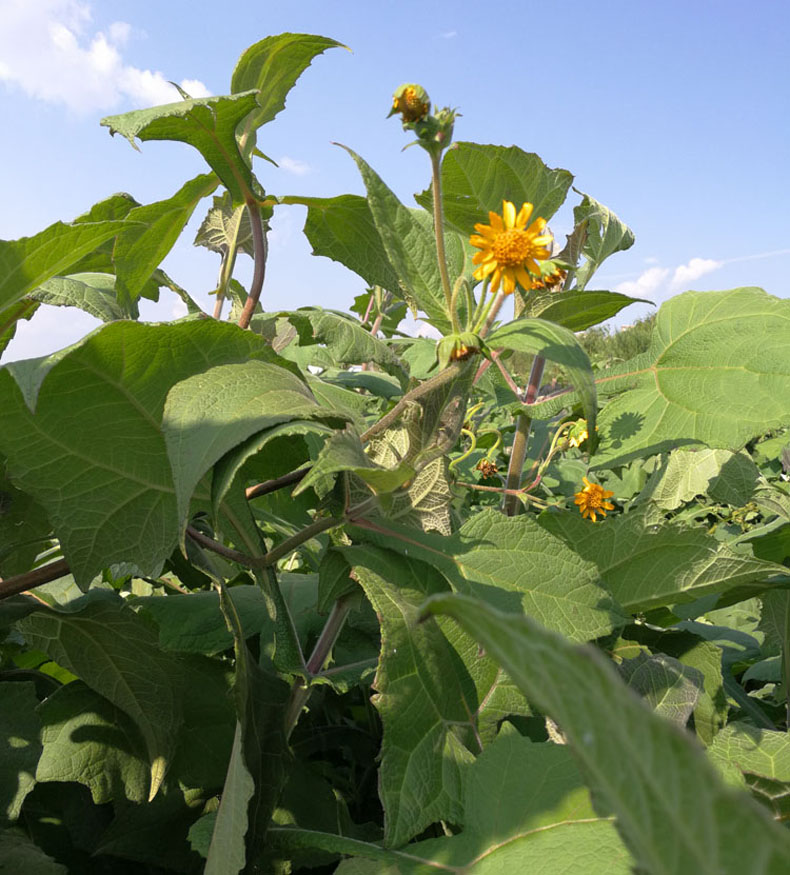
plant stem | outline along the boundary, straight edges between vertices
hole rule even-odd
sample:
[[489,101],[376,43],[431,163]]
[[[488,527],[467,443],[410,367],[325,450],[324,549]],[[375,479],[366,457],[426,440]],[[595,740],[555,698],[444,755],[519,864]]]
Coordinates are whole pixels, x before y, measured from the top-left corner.
[[29,590],[70,574],[70,567],[64,558],[19,575],[13,576],[0,581],[0,600]]
[[274,479],[268,480],[246,489],[245,493],[247,500],[271,493],[285,487],[298,482],[304,478],[309,471],[311,467],[306,467]]
[[273,565],[281,558],[287,555],[299,546],[317,535],[332,528],[342,525],[343,521],[331,517],[327,517],[316,521],[293,536],[287,539],[260,558],[253,559],[254,567],[265,567]]
[[452,290],[447,267],[443,226],[443,205],[441,187],[441,154],[437,152],[431,152],[434,230],[435,234],[438,264],[444,294],[449,317],[452,322],[453,332],[458,334],[461,330],[452,300]]
[[[527,415],[522,413],[517,416],[516,423],[516,430],[512,446],[505,486],[507,490],[517,490],[520,485],[526,454],[532,419]],[[545,365],[545,358],[536,355],[533,361],[529,381],[523,400],[525,404],[533,404],[537,396]],[[519,508],[519,504],[515,497],[507,493],[503,500],[502,508],[504,513],[509,516],[515,515]]]
[[482,339],[488,334],[504,302],[506,296],[501,289],[492,301],[489,307],[484,323],[478,332],[477,332]]
[[[306,673],[310,676],[316,675],[320,672],[327,660],[339,636],[351,607],[353,596],[357,593],[353,592],[342,597],[335,602],[318,640],[306,664]],[[285,718],[285,726],[286,738],[289,738],[312,691],[311,687],[301,679],[292,686],[290,699],[286,707]]]
[[250,290],[238,323],[239,327],[246,329],[249,325],[262,291],[267,257],[267,246],[263,228],[263,224],[258,204],[253,200],[248,200],[247,205],[251,226],[254,248],[254,272]]

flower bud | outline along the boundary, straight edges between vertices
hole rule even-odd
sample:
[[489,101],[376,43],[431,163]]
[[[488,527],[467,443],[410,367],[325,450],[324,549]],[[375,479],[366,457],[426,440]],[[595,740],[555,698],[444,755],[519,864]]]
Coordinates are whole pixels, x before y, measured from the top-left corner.
[[420,85],[409,83],[400,86],[393,95],[393,105],[388,117],[400,113],[404,124],[410,124],[423,120],[430,110],[430,99],[427,93]]

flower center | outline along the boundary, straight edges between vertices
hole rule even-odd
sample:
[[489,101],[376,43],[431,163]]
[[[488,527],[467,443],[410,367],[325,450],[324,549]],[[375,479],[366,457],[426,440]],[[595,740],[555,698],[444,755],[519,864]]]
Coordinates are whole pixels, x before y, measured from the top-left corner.
[[523,264],[526,259],[532,255],[533,246],[532,241],[532,236],[525,231],[516,229],[511,229],[498,234],[492,244],[492,252],[498,264],[510,267],[514,267]]
[[601,507],[602,503],[602,490],[596,489],[591,489],[588,493],[587,504],[591,507],[596,508]]

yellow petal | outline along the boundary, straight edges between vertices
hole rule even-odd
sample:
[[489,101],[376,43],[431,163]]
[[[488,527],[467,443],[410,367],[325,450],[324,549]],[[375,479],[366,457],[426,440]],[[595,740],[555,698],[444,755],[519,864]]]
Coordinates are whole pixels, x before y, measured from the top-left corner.
[[502,276],[501,273],[501,269],[498,268],[493,272],[491,282],[490,289],[492,293],[496,293],[500,285],[501,280]]
[[503,201],[503,212],[502,216],[506,229],[513,229],[516,218],[516,213],[514,204],[509,201]]
[[489,215],[489,219],[491,228],[497,231],[501,232],[504,228],[502,217],[496,213],[490,210]]
[[545,219],[538,217],[531,224],[527,230],[531,234],[538,234],[543,231],[547,224]]
[[520,264],[518,267],[514,268],[515,275],[522,287],[526,291],[532,287],[532,281],[528,273]]
[[531,203],[525,202],[521,208],[516,219],[516,226],[520,229],[524,229],[531,215],[534,208]]
[[503,289],[505,295],[509,295],[513,293],[515,289],[516,283],[512,270],[507,270],[504,272]]

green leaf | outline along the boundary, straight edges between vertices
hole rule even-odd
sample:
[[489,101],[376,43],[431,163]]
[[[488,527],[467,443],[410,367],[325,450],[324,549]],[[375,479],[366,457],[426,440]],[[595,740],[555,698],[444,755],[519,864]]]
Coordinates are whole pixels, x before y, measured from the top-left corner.
[[472,760],[474,717],[478,705],[469,695],[475,691],[464,687],[457,654],[436,625],[416,625],[420,605],[426,596],[447,588],[442,576],[425,565],[371,547],[343,550],[381,621],[382,639],[378,672],[373,684],[378,693],[373,700],[384,726],[379,777],[380,794],[385,811],[385,838],[387,846],[402,844],[436,820],[460,821],[462,814],[463,770]]
[[173,662],[158,650],[156,632],[113,595],[88,603],[81,611],[43,609],[19,621],[19,629],[30,646],[44,651],[56,662],[66,668],[130,717],[138,728],[145,742],[150,772],[150,801],[156,794],[162,782],[174,748],[175,736],[182,722],[182,710],[173,673]]
[[173,386],[167,397],[162,420],[162,428],[172,469],[178,507],[179,526],[183,529],[186,524],[193,492],[205,473],[226,453],[251,436],[265,429],[289,420],[318,418],[331,414],[320,407],[303,381],[288,370],[268,362],[255,360],[247,362],[220,365],[185,379]]
[[120,306],[116,296],[116,277],[112,274],[89,272],[54,277],[43,283],[30,294],[30,298],[40,303],[57,306],[69,306],[78,308],[105,322],[129,318],[133,314],[131,308]]
[[485,510],[464,524],[458,533],[448,537],[408,529],[383,521],[353,529],[356,536],[423,561],[440,571],[453,590],[481,598],[501,610],[518,613],[525,612],[548,627],[576,640],[590,640],[606,634],[624,624],[626,618],[601,581],[600,573],[594,564],[566,546],[561,538],[551,536],[529,516],[507,518],[492,510]]
[[593,275],[605,260],[613,253],[629,249],[634,243],[634,234],[612,211],[586,194],[573,189],[583,196],[582,202],[574,208],[574,219],[576,226],[582,225],[585,229],[584,244],[581,251],[586,260],[576,272],[575,289],[583,290]]
[[435,239],[429,225],[415,217],[414,211],[404,206],[370,166],[358,155],[350,149],[344,147],[356,162],[367,190],[367,198],[374,222],[391,264],[398,278],[401,293],[415,312],[419,309],[425,312],[435,326],[445,334],[450,328],[450,322],[446,307],[437,260]]
[[376,464],[365,451],[359,436],[353,428],[348,427],[345,431],[334,433],[326,442],[310,471],[294,490],[295,496],[319,482],[323,478],[344,471],[352,472],[361,478],[376,492],[392,492],[414,475],[414,469],[405,463],[389,468]]
[[[534,216],[549,220],[564,202],[574,176],[566,170],[548,168],[537,154],[526,152],[515,146],[508,147],[459,142],[446,152],[442,164],[442,188],[446,220],[465,235],[471,235],[476,222],[487,223],[489,210],[502,214],[502,200],[512,201],[518,210],[525,201],[534,204]],[[416,200],[429,211],[432,203],[431,189],[427,189]]]
[[24,296],[34,290],[53,276],[64,273],[84,256],[128,226],[124,221],[102,221],[104,222],[67,224],[57,222],[35,236],[21,238],[14,241],[0,241],[0,313],[15,304]]
[[644,299],[632,298],[616,292],[606,291],[579,291],[574,289],[546,295],[534,301],[529,308],[530,315],[561,325],[574,332],[582,331],[614,316],[624,308],[634,303],[651,303]]
[[622,844],[610,819],[597,817],[568,748],[550,743],[536,744],[514,733],[500,736],[467,770],[463,830],[460,834],[417,842],[384,856],[378,846],[336,838],[334,843],[328,834],[298,830],[291,834],[276,829],[271,833],[274,844],[292,848],[312,841],[321,846],[371,859],[374,863],[342,862],[337,873],[382,873],[379,861],[389,860],[394,868],[385,870],[402,875],[423,875],[437,871],[466,872],[484,875],[497,873],[580,872],[590,875],[632,872],[630,856]]
[[332,39],[316,35],[292,33],[284,33],[264,38],[246,49],[239,59],[233,72],[231,82],[231,92],[236,93],[255,89],[258,93],[257,100],[258,108],[252,112],[246,120],[240,133],[244,139],[253,131],[270,121],[285,107],[286,97],[300,76],[316,57],[332,47],[346,47]]
[[76,681],[60,688],[43,702],[38,710],[42,725],[41,737],[43,748],[36,772],[38,782],[78,782],[88,787],[95,804],[100,805],[120,797],[138,803],[144,803],[149,797],[150,767],[146,760],[144,745],[133,721],[119,708],[80,681]]
[[202,174],[187,182],[171,198],[134,208],[128,214],[128,220],[138,222],[139,226],[129,230],[119,236],[116,242],[113,254],[116,271],[116,290],[119,302],[124,306],[137,300],[156,269],[171,250],[200,200],[212,193],[218,185],[218,178],[213,174]]
[[749,439],[790,422],[790,357],[786,340],[790,330],[790,301],[777,299],[754,287],[720,292],[688,292],[670,299],[658,311],[649,352],[602,374],[596,380],[624,393],[604,406],[599,421],[600,446],[593,461],[593,467],[611,467],[637,457],[691,443],[703,443],[713,448],[740,450]]
[[15,487],[8,478],[0,474],[0,578],[13,576],[29,570],[51,534],[52,527],[43,509],[31,496]]
[[[219,598],[217,592],[194,592],[186,596],[154,596],[135,598],[132,602],[132,607],[153,619],[158,629],[160,647],[164,650],[209,654],[221,653],[233,646],[233,637],[227,626],[219,607]],[[257,634],[268,620],[268,611],[263,592],[259,587],[251,585],[242,585],[229,588],[228,593],[239,616],[245,638]]]
[[342,195],[332,198],[281,198],[282,203],[296,203],[305,205],[308,209],[304,232],[313,249],[313,254],[327,257],[340,263],[364,279],[369,286],[379,286],[400,297],[401,292],[398,277],[390,261],[375,222],[368,200],[356,195]]
[[249,90],[238,94],[186,100],[104,118],[100,124],[109,128],[111,134],[121,133],[136,150],[135,138],[145,141],[154,140],[169,140],[187,143],[198,150],[231,194],[235,204],[255,200],[253,176],[250,167],[239,152],[235,132],[238,125],[257,105],[257,91]]
[[[261,338],[236,326],[205,320],[159,325],[143,325],[128,321],[109,324],[66,352],[59,360],[27,363],[28,368],[0,368],[0,407],[3,411],[0,450],[8,458],[8,471],[20,488],[37,500],[49,516],[77,582],[88,584],[103,567],[123,561],[133,562],[143,576],[156,575],[178,542],[178,521],[175,491],[161,421],[167,393],[175,383],[219,364],[254,359],[280,362]],[[27,399],[37,412],[30,411],[18,381],[26,388]]]
[[790,814],[790,736],[785,732],[763,729],[744,723],[736,722],[730,724],[719,733],[707,752],[726,780],[738,786],[748,787],[754,797],[764,804],[778,821],[785,822]]
[[627,685],[645,700],[653,711],[681,727],[685,726],[696,706],[703,686],[703,676],[700,672],[683,664],[678,660],[664,654],[652,654],[642,653],[635,658],[624,660],[620,667],[620,672]]
[[68,869],[50,857],[21,830],[0,830],[0,871],[22,875],[68,875]]
[[659,526],[648,524],[643,514],[633,513],[607,519],[603,524],[595,524],[573,513],[551,513],[540,516],[540,525],[563,540],[580,558],[595,564],[601,579],[616,601],[629,613],[637,614],[659,607],[691,603],[706,595],[721,593],[720,604],[729,604],[728,595],[737,600],[759,593],[790,578],[782,566],[740,554],[704,531],[670,524]]
[[38,308],[40,304],[27,296],[3,311],[2,315],[0,315],[0,357],[13,339],[15,335],[17,324],[20,320],[30,321]]
[[213,205],[208,211],[195,237],[194,245],[204,247],[212,251],[223,255],[232,250],[254,257],[254,248],[249,213],[246,205],[233,206],[232,197],[225,190],[222,194],[213,198]]
[[476,599],[455,595],[434,596],[425,606],[430,613],[451,615],[501,663],[529,699],[559,724],[600,809],[616,815],[615,825],[641,868],[653,875],[739,875],[744,872],[762,875],[781,875],[790,859],[790,837],[742,795],[725,787],[692,738],[653,714],[636,700],[595,648],[574,646],[527,617],[502,614]]
[[34,684],[27,682],[2,682],[0,686],[0,700],[2,704],[0,711],[0,744],[2,752],[0,759],[0,825],[17,820],[24,800],[34,787],[36,768],[41,752],[40,733],[40,722],[36,710],[38,703]]
[[572,331],[541,319],[526,318],[513,321],[493,331],[485,340],[491,348],[504,348],[518,352],[539,355],[562,366],[566,372],[575,390],[579,394],[590,434],[594,434],[597,411],[596,388],[589,358]]
[[673,510],[701,495],[709,495],[713,499],[739,507],[745,505],[754,492],[761,473],[749,455],[742,452],[737,454],[721,449],[679,449],[672,452],[664,465],[652,475],[639,499],[649,499],[662,509]]

